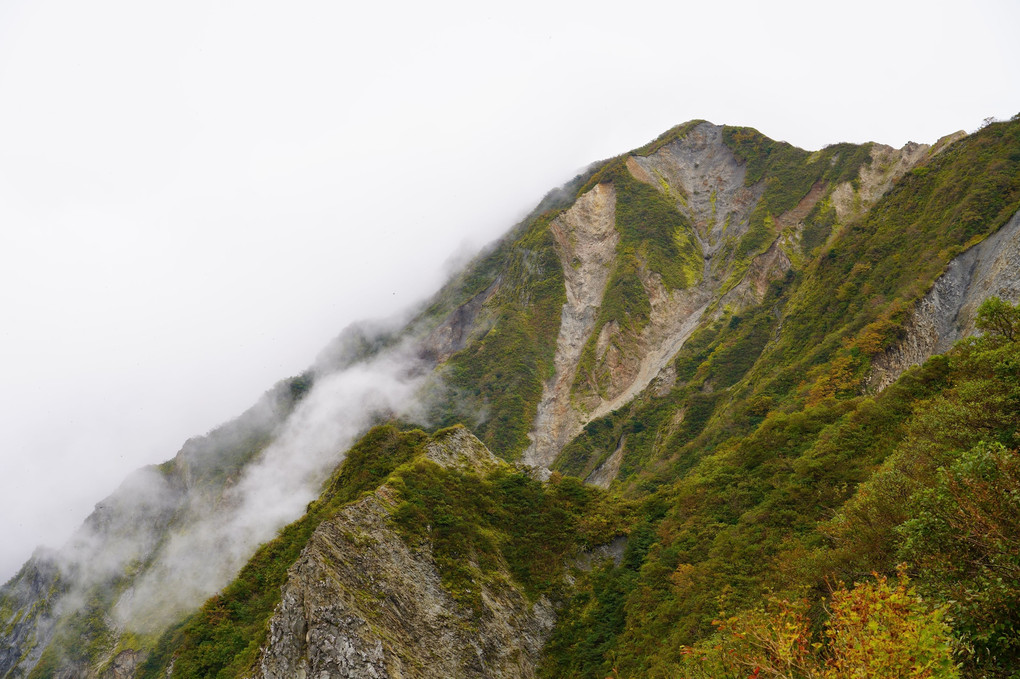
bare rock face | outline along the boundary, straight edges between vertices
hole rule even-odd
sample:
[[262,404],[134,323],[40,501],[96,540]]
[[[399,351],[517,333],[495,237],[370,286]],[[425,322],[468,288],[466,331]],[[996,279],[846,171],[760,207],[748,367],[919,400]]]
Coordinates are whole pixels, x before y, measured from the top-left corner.
[[626,440],[625,436],[620,439],[619,444],[614,452],[585,478],[584,482],[600,488],[607,489],[618,474],[622,464],[624,448]]
[[763,253],[753,258],[743,279],[733,288],[722,296],[722,304],[741,308],[761,303],[770,282],[782,278],[792,266],[792,262],[777,240]]
[[[524,462],[540,467],[550,465],[562,449],[589,422],[624,406],[656,380],[696,328],[731,273],[732,256],[725,246],[736,242],[747,231],[750,217],[764,190],[764,185],[745,186],[746,169],[723,142],[722,127],[704,123],[648,156],[630,156],[625,164],[632,175],[668,196],[691,222],[704,267],[699,280],[686,289],[668,290],[658,274],[645,268],[638,273],[651,306],[648,322],[638,335],[627,332],[611,321],[602,327],[594,341],[598,370],[610,376],[604,389],[576,389],[576,376],[584,347],[591,340],[606,285],[615,263],[615,249],[620,237],[615,229],[615,195],[610,184],[598,185],[580,197],[571,208],[551,223],[566,280],[567,295],[555,357],[555,376],[546,385]],[[789,269],[790,260],[778,246],[752,260],[745,281],[727,302],[740,305],[759,302],[769,281]],[[621,448],[591,480],[605,487],[616,475],[624,453]]]
[[[707,123],[702,123],[689,132],[685,137],[666,145],[648,157],[634,156],[628,165],[635,177],[667,192],[677,200],[678,208],[690,218],[696,229],[704,252],[710,258],[723,247],[727,238],[739,236],[746,232],[751,213],[764,191],[764,185],[745,186],[746,169],[723,142],[722,127]],[[645,172],[643,176],[634,172],[635,165]]]
[[[667,290],[658,274],[645,268],[638,273],[651,307],[648,321],[638,333],[608,322],[592,337],[607,281],[615,264],[613,248],[617,242],[611,185],[599,185],[584,195],[552,225],[567,284],[567,297],[555,359],[556,376],[547,382],[524,461],[540,468],[551,464],[565,445],[582,431],[584,425],[625,405],[649,387],[658,391],[670,383],[669,363],[708,314],[719,314],[724,307],[743,308],[761,303],[771,282],[785,276],[799,256],[799,230],[804,219],[821,200],[831,200],[841,223],[855,219],[879,200],[901,176],[940,150],[912,142],[899,149],[872,144],[870,164],[861,167],[857,180],[832,188],[818,181],[794,208],[775,218],[776,237],[768,248],[745,261],[737,262],[734,246],[748,230],[752,214],[765,190],[764,182],[746,186],[746,167],[723,142],[723,127],[704,122],[648,156],[628,156],[626,166],[632,176],[666,194],[694,227],[694,237],[705,261],[700,279],[685,289]],[[974,263],[999,246],[989,240],[987,248],[960,260],[919,308],[939,307],[914,321],[921,330],[911,333],[903,348],[876,362],[876,380],[884,387],[905,367],[947,347],[972,320],[973,309],[980,300],[961,290],[994,287],[988,274],[971,272]],[[587,482],[606,488],[617,475],[626,452],[623,443],[588,476]],[[579,380],[578,366],[587,343],[594,342],[595,365],[591,379]],[[989,262],[985,266],[996,275],[997,286],[1018,270],[1015,264]],[[927,329],[936,317],[954,325],[954,329]]]
[[[60,550],[39,550],[19,573],[0,589],[0,610],[11,610],[10,619],[0,619],[0,677],[19,677],[28,675],[54,637],[60,617],[75,605],[91,587],[105,586],[132,562],[144,559],[154,550],[184,495],[181,481],[163,475],[151,468],[144,468],[130,475],[115,492],[98,504],[82,526]],[[60,666],[54,675],[68,679],[97,676],[93,669],[79,662]]]
[[143,659],[142,654],[137,651],[131,650],[125,650],[115,655],[106,671],[102,674],[101,679],[129,679],[135,676],[136,671]]
[[592,334],[615,256],[619,235],[615,228],[615,190],[611,184],[599,184],[581,196],[570,209],[559,216],[550,224],[564,273],[567,300],[563,307],[554,362],[556,373],[552,382],[547,385],[537,411],[532,444],[524,454],[525,463],[537,466],[549,464],[561,447],[573,437],[584,423],[580,414],[572,407],[570,393],[583,349]]
[[462,426],[456,426],[437,434],[435,439],[426,445],[426,457],[442,467],[484,474],[494,469],[499,465],[499,461],[483,443]]
[[499,288],[498,280],[488,288],[452,311],[440,324],[420,341],[419,355],[422,359],[432,364],[442,363],[462,349],[478,330],[478,325],[486,325],[479,322],[482,315],[484,305]]
[[[701,280],[684,290],[667,290],[656,273],[642,272],[642,282],[651,303],[650,319],[640,336],[630,343],[607,337],[606,346],[626,346],[619,356],[601,355],[614,378],[602,399],[581,401],[587,412],[585,423],[622,407],[655,381],[698,326],[713,300],[717,299],[732,271],[732,245],[747,231],[751,215],[764,190],[763,183],[745,186],[746,168],[723,142],[723,127],[703,122],[682,138],[668,144],[649,156],[633,156],[627,162],[634,177],[647,182],[668,196],[695,227],[695,236],[705,262]],[[760,295],[778,267],[781,273],[790,267],[789,259],[777,248],[756,258],[748,270],[752,278],[765,280],[763,284],[748,282],[742,290],[745,294],[730,301],[741,306],[760,301]]]
[[[532,604],[510,584],[509,575],[499,588],[482,585],[481,610],[472,612],[459,605],[443,587],[437,568],[428,550],[412,550],[388,524],[394,501],[391,491],[384,486],[320,525],[289,572],[282,599],[270,623],[270,629],[255,677],[270,679],[316,678],[401,679],[436,677],[533,678],[539,654],[555,620],[551,605],[544,600]],[[464,429],[455,429],[428,448],[427,457],[439,464],[484,472],[500,464],[484,445]]]
[[877,202],[892,186],[894,182],[929,156],[932,149],[929,145],[909,142],[900,149],[878,144],[872,145],[870,165],[861,166],[856,189],[851,182],[845,182],[834,189],[831,196],[833,206],[841,223],[853,218]]
[[40,549],[4,587],[3,595],[6,606],[0,619],[0,628],[3,634],[3,642],[0,646],[0,677],[23,676],[38,660],[44,648],[52,637],[56,622],[52,607],[52,599],[58,599],[65,588],[61,588],[59,569],[54,554],[46,554]]
[[925,296],[919,300],[905,326],[906,331],[903,339],[873,359],[869,387],[881,391],[911,366],[921,364],[933,355],[947,351],[958,340],[973,334],[977,308],[988,297],[996,296],[1014,303],[1020,300],[1020,211],[998,231],[955,258]]

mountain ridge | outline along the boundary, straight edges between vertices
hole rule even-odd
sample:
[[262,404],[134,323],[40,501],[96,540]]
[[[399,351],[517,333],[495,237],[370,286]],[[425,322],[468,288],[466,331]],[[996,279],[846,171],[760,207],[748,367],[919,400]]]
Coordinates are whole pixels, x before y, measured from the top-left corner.
[[[290,432],[308,432],[341,402],[360,404],[344,430],[300,439],[288,456],[320,449],[310,477],[327,473],[362,431],[381,419],[408,424],[426,419],[433,428],[467,424],[499,458],[529,462],[545,485],[519,470],[510,475],[538,501],[533,518],[545,545],[574,545],[547,514],[597,522],[604,542],[629,535],[623,560],[585,571],[566,565],[567,552],[555,551],[551,561],[514,551],[510,538],[495,540],[508,563],[529,564],[526,570],[501,571],[511,590],[527,592],[531,569],[548,574],[549,612],[558,622],[538,635],[519,676],[605,676],[612,650],[627,676],[645,676],[654,663],[681,662],[652,633],[647,597],[653,591],[680,623],[677,648],[711,636],[705,621],[713,587],[688,587],[689,606],[649,579],[656,567],[679,572],[675,507],[688,506],[706,463],[749,455],[750,447],[801,418],[807,425],[787,454],[802,481],[839,459],[819,436],[848,436],[859,423],[912,422],[907,412],[940,390],[917,386],[869,397],[939,345],[917,339],[931,330],[915,316],[960,259],[987,250],[1003,262],[970,300],[959,337],[975,330],[978,303],[992,293],[1017,302],[1017,244],[1008,236],[1020,217],[1019,124],[996,123],[966,138],[904,148],[843,144],[808,153],[750,130],[691,120],[631,153],[597,163],[562,190],[550,192],[532,214],[456,276],[403,328],[354,328],[323,352],[310,372],[277,385],[247,422],[185,447],[176,459],[150,471],[169,499],[152,504],[156,523],[140,542],[126,527],[113,530],[130,548],[99,575],[82,578],[40,555],[2,589],[0,676],[159,676],[170,667],[183,676],[240,676],[252,669],[229,664],[263,644],[279,594],[236,580],[195,614],[186,613],[219,587],[195,594],[186,605],[143,632],[121,612],[147,577],[157,584],[168,535],[198,531],[198,523],[180,512],[184,487],[193,517],[200,505],[215,515],[237,502],[236,488]],[[853,491],[899,444],[892,433],[870,440],[868,454],[834,475],[847,483],[793,522],[812,554],[816,518],[854,498]],[[565,642],[578,630],[599,628],[577,597],[627,592],[626,618],[652,636],[606,629],[601,647]],[[283,529],[288,545],[255,551],[279,586],[314,528],[307,521],[318,501],[313,482],[305,518]],[[408,657],[397,632],[365,647],[373,662],[357,670],[329,665],[328,676],[402,675]],[[606,507],[584,518],[555,503],[582,489],[564,473],[612,490],[602,502],[626,518],[622,525],[605,519]],[[246,652],[203,674],[188,664],[202,644],[211,649],[235,632],[244,635]],[[481,522],[476,536],[458,548],[477,561],[492,530],[455,496],[443,501],[466,527]],[[436,569],[448,589],[460,567],[431,528],[422,543],[413,531],[398,539],[439,550]],[[707,520],[694,544],[748,531],[740,515]],[[201,622],[250,596],[253,618],[235,628]],[[431,495],[506,486],[477,471]],[[738,602],[752,603],[761,578],[776,577],[756,567],[741,574]],[[275,530],[260,529],[261,541],[240,540],[233,573]],[[710,553],[688,562],[704,578],[719,562]],[[1015,425],[1005,416],[998,439],[1015,446]],[[487,676],[484,668],[462,666],[462,676]],[[621,658],[650,643],[646,659]],[[339,635],[353,642],[367,637],[350,629]],[[141,506],[136,501],[121,512],[131,518]],[[375,455],[364,439],[353,448]],[[712,501],[691,515],[707,516]],[[363,386],[380,375],[381,388]],[[415,493],[396,494],[413,505]],[[890,412],[875,415],[873,401]]]

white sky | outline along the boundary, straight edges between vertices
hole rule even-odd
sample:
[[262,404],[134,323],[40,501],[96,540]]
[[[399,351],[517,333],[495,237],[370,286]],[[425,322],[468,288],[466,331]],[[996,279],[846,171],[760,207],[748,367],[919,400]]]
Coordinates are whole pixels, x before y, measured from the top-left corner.
[[589,162],[625,151],[692,117],[748,126],[812,150],[836,141],[929,142],[956,129],[974,130],[986,116],[1007,118],[1020,111],[1020,2],[962,2],[551,3],[239,1],[2,0],[0,15],[0,582],[11,576],[37,543],[58,546],[130,469],[171,458],[184,441],[240,413],[278,379],[301,371],[329,339],[354,318],[391,314],[439,287],[445,260],[466,244],[483,245],[511,225],[543,195]]

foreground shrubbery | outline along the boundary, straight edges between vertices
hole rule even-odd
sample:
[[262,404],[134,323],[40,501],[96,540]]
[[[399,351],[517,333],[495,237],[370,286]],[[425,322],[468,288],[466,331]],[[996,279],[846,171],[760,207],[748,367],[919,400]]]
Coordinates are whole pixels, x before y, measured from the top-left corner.
[[[719,631],[707,640],[682,650],[682,658],[677,667],[678,676],[693,679],[740,679],[763,677],[790,679],[841,679],[853,677],[882,677],[908,679],[952,679],[960,675],[955,663],[945,605],[934,608],[919,596],[906,575],[902,575],[894,582],[881,575],[873,582],[862,582],[849,589],[842,585],[833,592],[827,610],[828,616],[821,625],[813,618],[807,601],[769,600],[767,604],[715,622]],[[820,634],[812,634],[813,628],[823,628]]]

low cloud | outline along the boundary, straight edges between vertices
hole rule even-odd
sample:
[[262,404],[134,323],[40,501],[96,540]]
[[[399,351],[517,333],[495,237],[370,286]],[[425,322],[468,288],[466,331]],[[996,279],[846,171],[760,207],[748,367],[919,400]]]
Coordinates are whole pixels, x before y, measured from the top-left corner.
[[190,508],[208,513],[193,517],[173,532],[159,550],[155,562],[119,601],[116,612],[121,625],[143,631],[155,630],[190,610],[230,582],[259,545],[273,538],[281,528],[303,515],[307,504],[318,496],[323,481],[342,459],[344,451],[373,423],[388,418],[421,419],[422,409],[416,398],[426,371],[406,344],[319,378],[310,392],[283,423],[272,443],[212,505]]
[[[409,340],[365,356],[388,330],[391,324],[365,324],[347,333],[335,344],[331,370],[319,369],[311,389],[287,415],[281,403],[290,403],[289,383],[282,383],[242,416],[204,437],[186,442],[171,471],[150,466],[134,473],[108,498],[101,503],[64,547],[53,555],[68,586],[56,612],[78,609],[96,584],[107,587],[125,574],[138,576],[113,609],[119,627],[144,632],[156,632],[195,608],[230,582],[259,545],[271,540],[281,528],[300,517],[320,492],[324,480],[343,459],[344,451],[374,423],[396,417],[409,421],[424,421],[424,410],[419,399],[428,370]],[[209,474],[230,466],[229,457],[266,438],[271,440],[251,463],[241,465],[236,477],[209,482]]]

